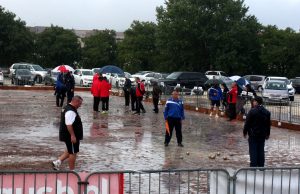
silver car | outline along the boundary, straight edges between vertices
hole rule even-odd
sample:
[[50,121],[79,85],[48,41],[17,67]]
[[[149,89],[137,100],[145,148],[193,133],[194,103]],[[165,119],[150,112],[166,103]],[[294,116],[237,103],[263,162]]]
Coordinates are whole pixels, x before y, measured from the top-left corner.
[[269,81],[267,81],[264,86],[262,92],[262,96],[265,102],[270,103],[274,102],[275,103],[279,103],[277,102],[284,103],[288,103],[289,101],[289,93],[287,85],[285,81],[271,80]]

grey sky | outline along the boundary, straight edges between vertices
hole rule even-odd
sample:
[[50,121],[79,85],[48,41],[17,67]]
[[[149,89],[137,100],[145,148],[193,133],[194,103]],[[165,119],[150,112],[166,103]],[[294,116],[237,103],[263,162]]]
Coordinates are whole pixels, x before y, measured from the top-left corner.
[[[117,31],[123,31],[129,28],[133,20],[146,21],[156,21],[156,7],[164,4],[164,0],[0,0],[0,5],[4,7],[8,10],[14,13],[19,17],[26,22],[28,26],[50,26],[51,24],[61,26],[65,28],[84,29],[84,30],[95,29],[113,29]],[[276,25],[280,28],[290,27],[297,31],[300,29],[300,0],[245,0],[245,4],[250,7],[249,9],[249,13],[254,15],[258,18],[259,22],[265,25],[269,24]]]

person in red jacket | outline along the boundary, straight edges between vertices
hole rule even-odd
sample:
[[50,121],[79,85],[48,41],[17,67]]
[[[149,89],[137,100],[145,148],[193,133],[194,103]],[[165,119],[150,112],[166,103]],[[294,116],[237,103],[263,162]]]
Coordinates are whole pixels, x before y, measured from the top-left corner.
[[108,81],[106,77],[104,77],[103,80],[100,85],[100,96],[102,103],[102,113],[104,114],[108,113],[109,107],[109,94],[110,94],[109,90],[111,89],[111,85]]
[[102,80],[102,74],[98,73],[96,73],[93,78],[93,80],[91,88],[91,94],[92,94],[94,98],[93,103],[93,110],[97,112],[99,112],[100,95],[100,84]]
[[144,93],[145,93],[145,88],[144,83],[139,80],[141,79],[137,77],[136,80],[136,99],[137,97],[136,112],[133,114],[140,114],[140,111],[141,109],[144,114],[146,112],[143,106],[142,102]]
[[233,81],[232,86],[231,90],[228,93],[227,101],[228,103],[229,108],[228,113],[229,113],[228,117],[229,115],[229,120],[227,121],[231,121],[235,119],[236,119],[236,107],[238,91],[237,87],[238,87],[236,82],[234,82]]

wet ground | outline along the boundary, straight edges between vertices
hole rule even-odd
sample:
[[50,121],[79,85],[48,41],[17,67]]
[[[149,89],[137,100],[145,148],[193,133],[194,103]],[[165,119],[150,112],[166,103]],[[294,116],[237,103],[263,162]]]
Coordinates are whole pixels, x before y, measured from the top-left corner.
[[[217,118],[198,113],[186,111],[186,119],[183,123],[183,148],[177,147],[176,136],[173,137],[169,147],[164,147],[164,124],[161,105],[159,114],[152,113],[152,104],[144,103],[147,113],[139,115],[133,115],[124,108],[124,99],[120,97],[111,97],[109,115],[93,114],[92,107],[93,99],[89,92],[77,92],[85,99],[79,111],[83,121],[84,131],[84,139],[81,144],[76,167],[79,171],[135,170],[182,168],[225,168],[229,167],[235,169],[249,166],[249,161],[247,140],[242,137],[243,122],[227,122],[225,118]],[[52,91],[24,91],[0,90],[0,170],[9,169],[51,169],[50,161],[54,160],[65,148],[64,143],[58,141],[58,133],[61,109],[55,106],[55,98]],[[285,166],[294,166],[300,164],[300,132],[272,127],[270,140],[266,141],[266,166],[272,167]],[[62,168],[67,170],[67,163],[64,163]]]

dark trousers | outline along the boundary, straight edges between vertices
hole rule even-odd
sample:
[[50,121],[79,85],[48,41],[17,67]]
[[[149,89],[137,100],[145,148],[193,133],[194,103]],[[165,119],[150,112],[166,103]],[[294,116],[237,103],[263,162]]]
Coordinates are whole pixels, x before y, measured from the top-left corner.
[[134,96],[135,97],[131,96],[131,109],[132,111],[136,111],[137,103],[137,98]]
[[124,91],[125,101],[125,106],[129,106],[130,100],[130,92],[126,91]]
[[154,112],[157,113],[159,112],[158,106],[159,100],[159,98],[153,98]]
[[249,137],[248,141],[249,145],[250,164],[250,167],[264,167],[265,157],[264,152],[265,140],[266,139],[262,138]]
[[137,104],[136,110],[139,114],[140,112],[140,110],[146,111],[145,110],[142,103],[143,97],[141,96],[142,97],[137,97],[137,102],[136,106]]
[[102,111],[108,111],[109,109],[109,97],[103,97],[101,98],[102,104]]
[[68,90],[67,93],[67,101],[69,104],[74,96],[74,90]]
[[232,119],[230,120],[235,119],[236,119],[236,104],[234,103],[229,103],[228,106],[229,119]]
[[170,133],[169,135],[166,131],[165,138],[165,144],[168,144],[170,141],[172,137],[172,134],[174,127],[176,132],[177,143],[180,144],[182,143],[182,128],[181,119],[179,118],[169,118],[167,119],[170,131]]
[[99,109],[100,97],[96,97],[94,96],[93,106],[93,110],[95,111],[99,111]]
[[56,92],[56,106],[59,107],[59,106],[62,107],[63,105],[66,94],[63,92]]

